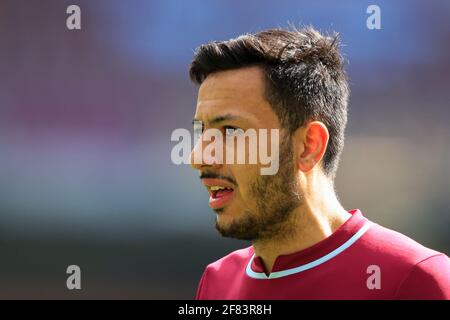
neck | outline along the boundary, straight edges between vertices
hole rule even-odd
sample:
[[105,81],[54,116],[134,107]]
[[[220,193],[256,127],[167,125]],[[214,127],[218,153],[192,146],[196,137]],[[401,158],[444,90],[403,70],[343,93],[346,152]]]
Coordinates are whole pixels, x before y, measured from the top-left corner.
[[316,177],[314,179],[310,176],[308,183],[302,184],[307,186],[303,191],[303,204],[295,209],[291,220],[287,222],[287,228],[289,225],[288,239],[285,233],[278,238],[264,239],[259,239],[253,242],[254,251],[256,256],[260,257],[263,262],[266,272],[266,274],[270,274],[277,257],[280,255],[288,255],[305,249],[323,240],[328,237],[335,231],[351,216],[340,204],[334,192],[332,185],[326,178]]

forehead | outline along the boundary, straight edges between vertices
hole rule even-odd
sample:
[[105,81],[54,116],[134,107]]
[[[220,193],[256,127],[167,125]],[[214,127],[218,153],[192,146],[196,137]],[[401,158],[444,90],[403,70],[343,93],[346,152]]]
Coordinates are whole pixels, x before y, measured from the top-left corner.
[[265,86],[265,80],[263,72],[259,67],[248,67],[240,69],[223,71],[212,74],[207,77],[200,87],[198,96],[197,107],[195,118],[203,121],[207,121],[222,114],[233,114],[248,119],[249,121],[266,122],[273,122],[268,126],[272,126],[275,120],[277,123],[277,118],[270,105],[264,98]]

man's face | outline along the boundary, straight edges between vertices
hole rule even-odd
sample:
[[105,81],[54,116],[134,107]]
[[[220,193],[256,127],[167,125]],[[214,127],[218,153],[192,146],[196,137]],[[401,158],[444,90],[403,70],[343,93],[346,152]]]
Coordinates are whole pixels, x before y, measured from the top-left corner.
[[[210,193],[210,206],[217,213],[216,228],[224,236],[247,240],[253,240],[273,238],[282,234],[288,235],[291,223],[292,211],[301,204],[301,195],[297,184],[295,163],[291,140],[285,132],[281,129],[279,119],[268,102],[264,99],[265,81],[263,73],[258,67],[250,67],[241,69],[219,72],[208,76],[200,87],[199,91],[197,107],[194,119],[202,122],[205,130],[213,128],[220,130],[225,138],[227,134],[227,129],[237,128],[245,131],[249,129],[268,129],[278,129],[280,134],[279,159],[279,171],[274,175],[261,175],[261,164],[233,164],[221,163],[207,164],[203,161],[199,164],[193,164],[193,168],[199,170],[202,181]],[[197,142],[196,149],[201,142],[203,151],[209,143],[201,140]],[[214,186],[228,187],[228,190],[216,191]]]

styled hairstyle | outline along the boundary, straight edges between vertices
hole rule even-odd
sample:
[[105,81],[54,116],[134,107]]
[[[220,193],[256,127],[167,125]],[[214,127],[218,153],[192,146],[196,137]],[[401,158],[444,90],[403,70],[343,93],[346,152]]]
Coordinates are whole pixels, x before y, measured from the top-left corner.
[[333,180],[335,177],[340,155],[344,145],[344,133],[347,121],[347,107],[349,92],[347,78],[344,68],[344,61],[339,52],[339,43],[337,34],[330,36],[323,35],[311,27],[289,30],[279,29],[271,29],[252,34],[247,34],[225,41],[216,41],[204,44],[197,48],[189,70],[191,80],[200,85],[210,74],[222,71],[253,66],[259,66],[263,71],[266,78],[265,98],[270,104],[278,117],[283,128],[287,129],[290,136],[308,121],[320,121],[325,124],[329,132],[329,139],[328,146],[323,158],[323,167],[325,174]]

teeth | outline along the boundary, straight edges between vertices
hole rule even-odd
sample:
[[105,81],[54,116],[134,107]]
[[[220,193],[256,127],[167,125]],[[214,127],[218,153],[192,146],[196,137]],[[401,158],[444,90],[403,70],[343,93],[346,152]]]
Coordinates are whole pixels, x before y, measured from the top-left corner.
[[229,189],[228,188],[220,186],[211,186],[210,189],[212,191],[216,191],[225,189]]

